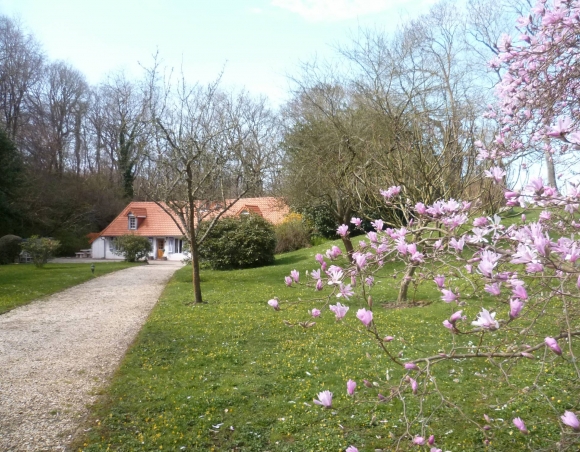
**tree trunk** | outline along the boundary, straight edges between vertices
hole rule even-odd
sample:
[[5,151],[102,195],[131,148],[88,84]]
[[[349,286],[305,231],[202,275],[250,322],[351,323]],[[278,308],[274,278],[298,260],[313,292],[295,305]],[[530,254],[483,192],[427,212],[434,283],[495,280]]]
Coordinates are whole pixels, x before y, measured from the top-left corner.
[[351,240],[349,236],[345,236],[341,238],[346,250],[350,264],[351,263],[353,262],[353,258],[352,257],[354,249]]
[[412,280],[412,278],[417,267],[415,264],[408,264],[406,271],[400,286],[397,302],[397,304],[406,303],[408,294],[408,289]]
[[553,161],[552,154],[548,151],[547,150],[543,153],[545,153],[545,157],[547,168],[548,184],[557,190],[558,190],[556,179],[555,166]]
[[194,236],[191,242],[192,266],[193,286],[195,303],[202,303],[201,281],[200,278],[199,255],[196,241]]

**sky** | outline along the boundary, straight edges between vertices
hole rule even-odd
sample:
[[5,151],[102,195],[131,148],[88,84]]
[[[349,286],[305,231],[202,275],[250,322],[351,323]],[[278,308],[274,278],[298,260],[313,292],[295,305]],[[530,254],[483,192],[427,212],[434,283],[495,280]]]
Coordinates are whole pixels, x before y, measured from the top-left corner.
[[36,37],[50,60],[63,60],[82,72],[90,84],[99,84],[116,71],[125,71],[131,78],[143,76],[143,67],[152,67],[154,54],[158,53],[162,66],[176,74],[183,72],[187,81],[207,83],[216,79],[223,70],[222,82],[225,86],[247,90],[255,95],[266,95],[274,106],[282,104],[289,93],[289,75],[299,74],[299,63],[332,56],[337,45],[348,43],[360,26],[394,31],[403,18],[414,18],[428,10],[435,0],[62,0],[0,0],[0,14],[20,20],[23,26]]

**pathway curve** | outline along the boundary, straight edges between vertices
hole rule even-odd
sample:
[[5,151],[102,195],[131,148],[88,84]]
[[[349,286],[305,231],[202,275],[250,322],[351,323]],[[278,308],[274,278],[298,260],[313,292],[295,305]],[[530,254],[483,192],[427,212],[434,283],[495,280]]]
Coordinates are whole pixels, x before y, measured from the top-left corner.
[[97,391],[108,383],[125,352],[142,326],[169,279],[182,264],[166,262],[156,262],[111,273],[16,309],[0,316],[0,451],[64,451],[75,431],[88,413],[87,407],[95,401]]

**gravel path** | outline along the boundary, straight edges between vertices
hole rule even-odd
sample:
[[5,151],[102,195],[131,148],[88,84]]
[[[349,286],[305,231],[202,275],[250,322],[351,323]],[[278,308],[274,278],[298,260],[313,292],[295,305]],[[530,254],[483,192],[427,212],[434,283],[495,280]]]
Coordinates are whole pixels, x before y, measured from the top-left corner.
[[97,391],[106,385],[127,349],[140,329],[169,279],[181,264],[165,262],[156,263],[127,269],[109,274],[0,315],[0,451],[63,451],[87,413],[87,406],[95,401]]

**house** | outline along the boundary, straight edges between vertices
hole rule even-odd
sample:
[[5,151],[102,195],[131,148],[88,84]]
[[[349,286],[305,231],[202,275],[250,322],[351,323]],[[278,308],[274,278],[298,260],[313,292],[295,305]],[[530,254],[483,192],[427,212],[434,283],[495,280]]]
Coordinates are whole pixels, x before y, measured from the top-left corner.
[[[152,246],[152,250],[149,259],[183,260],[184,256],[184,244],[183,235],[173,218],[154,202],[131,202],[93,241],[91,245],[92,257],[103,259],[120,259],[124,257],[116,251],[115,238],[127,234],[134,234],[148,238]],[[258,198],[240,198],[222,217],[258,214],[274,225],[280,224],[289,212],[289,208],[279,198],[269,197],[262,197]],[[220,206],[216,204],[207,202],[199,210],[211,211]]]

